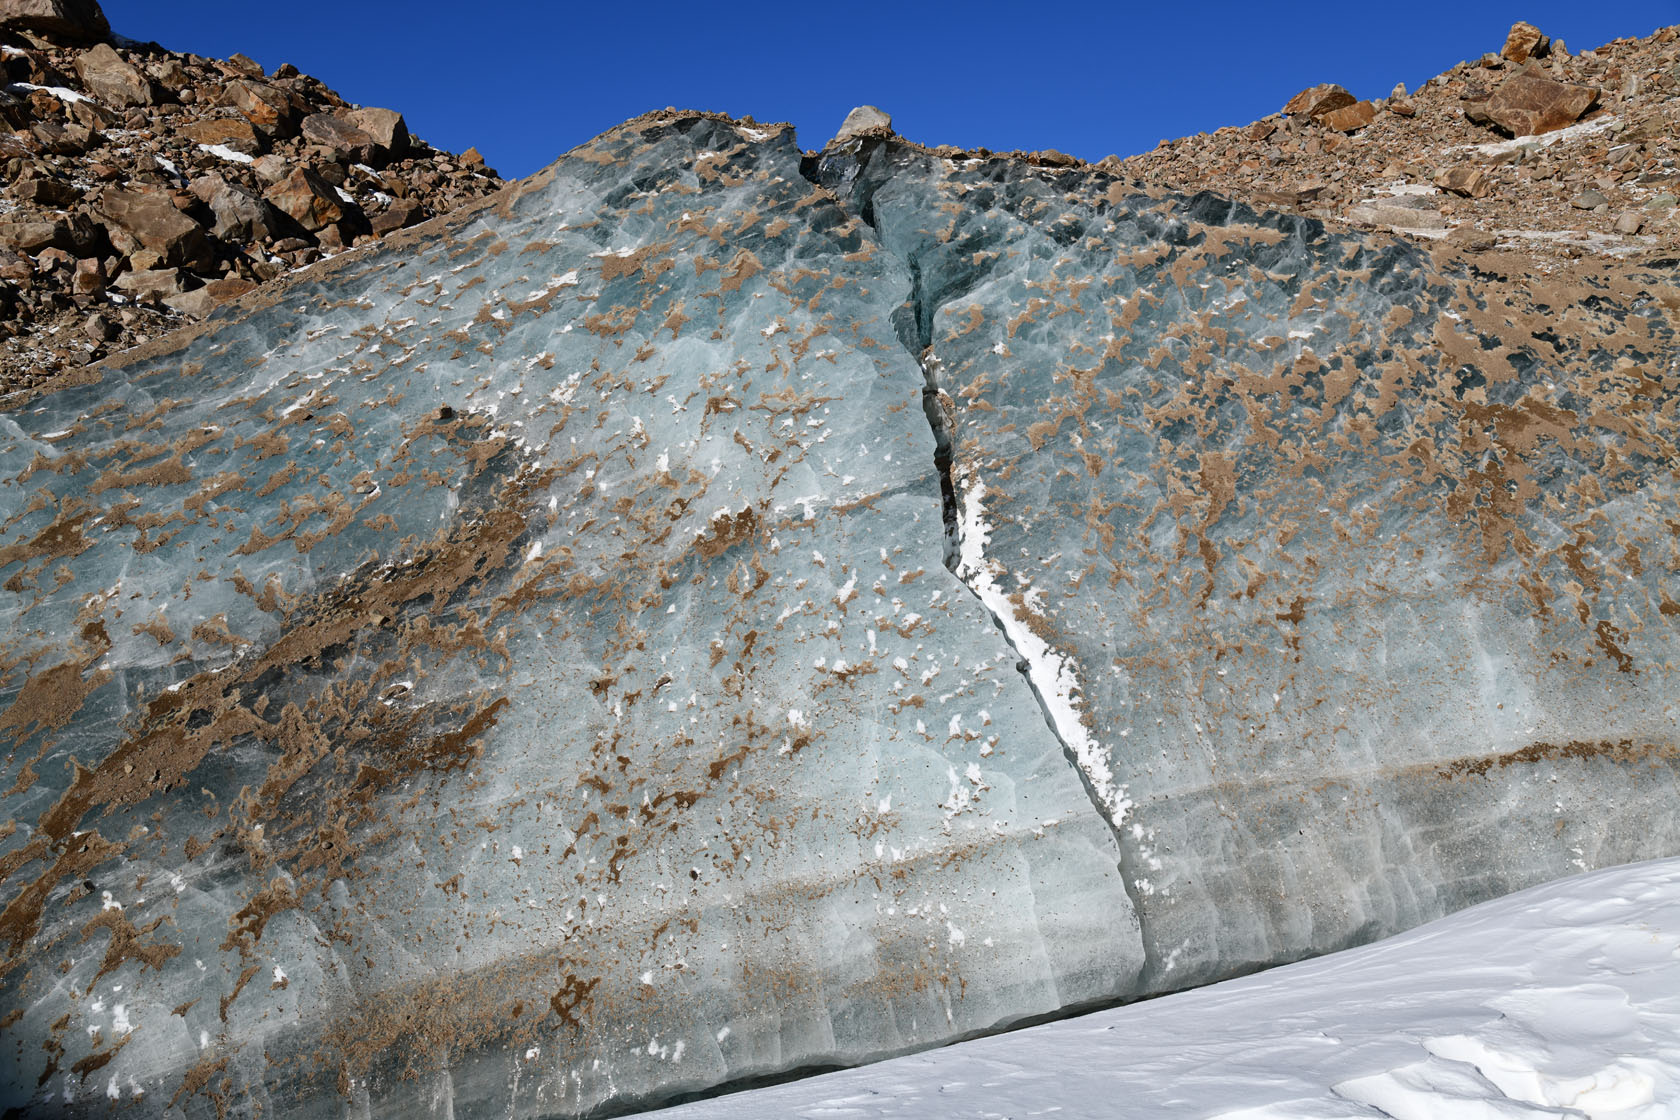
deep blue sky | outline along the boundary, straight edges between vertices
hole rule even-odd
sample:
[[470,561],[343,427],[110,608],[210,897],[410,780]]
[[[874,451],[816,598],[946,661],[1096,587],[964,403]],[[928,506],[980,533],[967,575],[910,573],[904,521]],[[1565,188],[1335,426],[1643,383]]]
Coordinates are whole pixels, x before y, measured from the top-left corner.
[[1087,159],[1146,150],[1162,139],[1249,121],[1275,110],[1300,87],[1337,81],[1359,96],[1385,96],[1397,80],[1412,86],[1464,59],[1499,49],[1511,22],[1526,18],[1576,51],[1680,21],[1680,0],[1510,0],[1437,0],[1250,2],[1063,3],[839,4],[793,0],[725,5],[637,0],[446,2],[439,0],[254,3],[242,0],[104,0],[116,32],[216,58],[240,51],[271,68],[289,61],[354,101],[401,110],[416,134],[449,151],[476,146],[505,177],[529,174],[576,144],[642,111],[672,105],[794,122],[804,147],[820,147],[855,103],[874,103],[892,113],[899,132],[917,141],[1008,149],[1056,148]]

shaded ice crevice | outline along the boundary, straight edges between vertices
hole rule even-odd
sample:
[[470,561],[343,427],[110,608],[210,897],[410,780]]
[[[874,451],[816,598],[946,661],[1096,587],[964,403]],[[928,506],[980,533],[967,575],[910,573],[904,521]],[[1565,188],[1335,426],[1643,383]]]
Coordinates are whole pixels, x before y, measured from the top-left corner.
[[[1124,785],[1116,780],[1107,754],[1078,712],[1082,690],[1072,657],[1058,650],[1034,629],[997,581],[998,566],[985,555],[991,531],[983,510],[986,488],[977,468],[954,469],[954,401],[938,382],[938,361],[928,346],[918,362],[924,378],[923,407],[935,439],[935,463],[945,504],[945,566],[982,606],[1016,657],[1016,666],[1037,703],[1048,731],[1056,739],[1097,813],[1114,835],[1122,887],[1138,922],[1143,978],[1158,977],[1164,970],[1145,923],[1147,882],[1136,866],[1139,856],[1134,842],[1141,828],[1126,823],[1133,804]],[[919,270],[915,270],[918,280],[913,298],[920,299]],[[1023,594],[1021,609],[1032,610]]]
[[[893,315],[894,334],[923,377],[923,411],[934,438],[934,463],[943,501],[944,565],[986,612],[1015,657],[1016,666],[1039,707],[1046,728],[1057,741],[1093,807],[1114,835],[1121,885],[1139,925],[1143,980],[1161,974],[1161,962],[1145,926],[1147,880],[1138,868],[1140,826],[1126,823],[1133,805],[1125,786],[1116,780],[1108,756],[1079,713],[1082,690],[1073,658],[1052,646],[1028,622],[995,577],[1006,568],[985,556],[991,528],[984,518],[985,484],[972,464],[959,471],[955,463],[956,415],[954,400],[939,383],[939,363],[932,346],[934,320],[941,308],[973,288],[979,270],[964,276],[943,275],[930,285],[921,257],[909,248],[894,245],[875,208],[875,194],[887,180],[866,175],[850,192],[835,191],[839,205],[872,231],[878,249],[898,259],[908,271],[912,287],[905,304]],[[814,183],[822,181],[815,163],[801,168]],[[1022,608],[1031,610],[1023,596]]]
[[1089,798],[1119,839],[1132,804],[1125,787],[1115,779],[1107,753],[1083,721],[1079,708],[1082,689],[1073,659],[1053,646],[1022,615],[1033,610],[1023,595],[1019,604],[997,583],[998,566],[985,555],[991,528],[985,517],[985,483],[973,465],[959,470],[954,466],[954,402],[938,382],[938,360],[928,349],[919,362],[924,378],[924,410],[936,439],[935,461],[945,502],[946,551],[945,566],[985,609],[1016,657],[1016,665],[1038,703],[1046,724],[1081,777]]

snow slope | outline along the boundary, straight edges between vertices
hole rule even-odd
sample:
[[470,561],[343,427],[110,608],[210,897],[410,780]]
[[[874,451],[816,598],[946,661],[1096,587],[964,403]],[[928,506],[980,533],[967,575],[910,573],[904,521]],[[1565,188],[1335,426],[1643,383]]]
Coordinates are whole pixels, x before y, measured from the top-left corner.
[[874,1065],[658,1112],[664,1120],[740,1120],[749,1116],[845,1119],[960,1117],[1341,1118],[1390,1116],[1400,1120],[1474,1120],[1552,1116],[1614,1120],[1680,1116],[1680,858],[1641,863],[1562,880],[1490,902],[1385,941],[1197,990]]

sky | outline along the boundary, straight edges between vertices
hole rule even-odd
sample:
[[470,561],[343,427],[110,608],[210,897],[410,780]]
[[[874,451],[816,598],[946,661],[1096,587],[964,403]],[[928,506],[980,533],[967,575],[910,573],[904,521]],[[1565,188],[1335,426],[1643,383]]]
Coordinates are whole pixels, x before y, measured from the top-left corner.
[[216,58],[242,51],[271,69],[288,61],[357,103],[401,110],[415,134],[446,151],[475,147],[506,178],[527,175],[602,131],[647,110],[675,106],[795,123],[802,146],[821,147],[855,104],[875,104],[893,115],[897,132],[918,142],[1000,150],[1053,148],[1090,160],[1145,151],[1160,141],[1264,117],[1305,86],[1336,81],[1362,97],[1385,97],[1397,81],[1411,88],[1462,60],[1500,49],[1511,23],[1524,18],[1577,51],[1680,22],[1680,0],[1409,1],[1383,4],[1206,0],[1099,4],[1003,3],[850,5],[754,2],[715,6],[695,2],[506,0],[478,5],[432,0],[389,2],[295,0],[286,6],[226,0],[103,0],[106,13],[119,35]]

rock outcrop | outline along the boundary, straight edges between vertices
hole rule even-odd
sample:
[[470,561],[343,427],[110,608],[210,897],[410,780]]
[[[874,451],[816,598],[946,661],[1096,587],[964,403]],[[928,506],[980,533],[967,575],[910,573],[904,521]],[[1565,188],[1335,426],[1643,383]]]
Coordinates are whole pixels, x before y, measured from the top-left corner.
[[476,154],[453,156],[413,139],[401,114],[389,109],[351,106],[326,86],[286,65],[270,73],[245,56],[217,61],[114,38],[94,0],[5,0],[0,5],[0,41],[5,81],[0,104],[0,249],[9,254],[0,285],[0,398],[173,329],[286,272],[485,197],[504,185]]
[[[1329,83],[1299,93],[1277,113],[1252,124],[1164,142],[1155,150],[1113,162],[1138,184],[1188,191],[1209,190],[1262,207],[1278,207],[1335,222],[1374,225],[1424,240],[1455,237],[1460,245],[1483,245],[1555,262],[1599,254],[1629,257],[1672,254],[1680,245],[1680,29],[1670,27],[1642,39],[1623,39],[1576,53],[1530,24],[1518,23],[1501,50],[1458,65],[1409,92],[1403,84],[1355,112],[1353,94]],[[1578,209],[1570,202],[1589,187],[1604,196],[1604,208]],[[1420,223],[1413,212],[1420,198],[1434,216]],[[1451,185],[1459,180],[1475,183],[1469,191]]]

